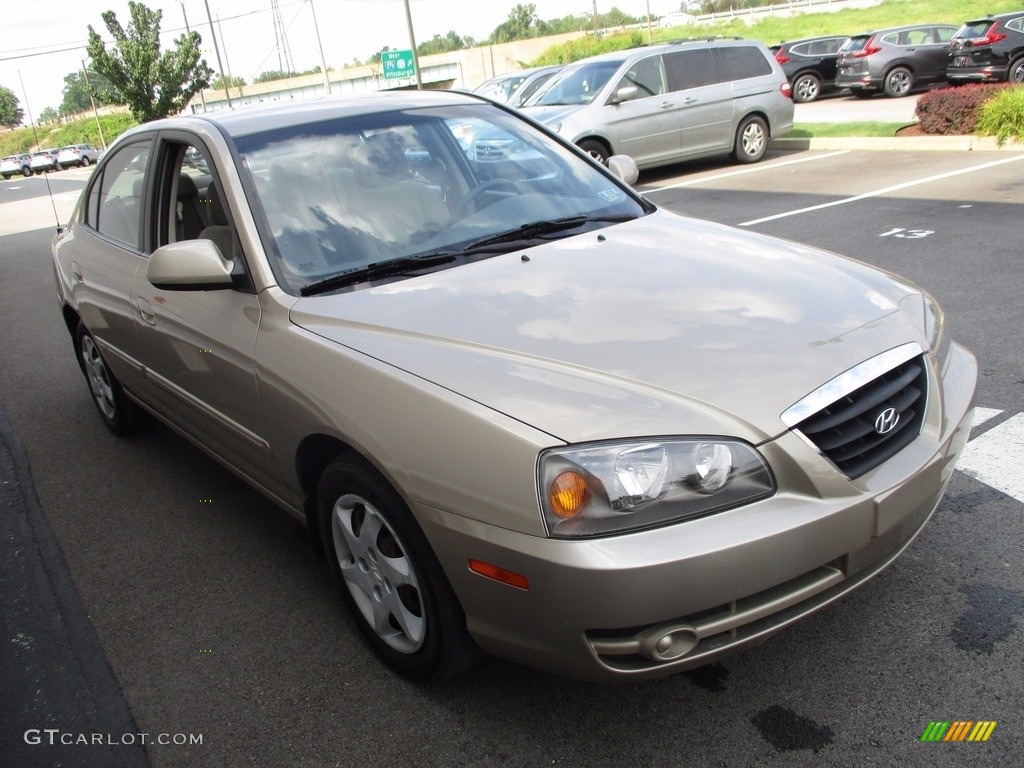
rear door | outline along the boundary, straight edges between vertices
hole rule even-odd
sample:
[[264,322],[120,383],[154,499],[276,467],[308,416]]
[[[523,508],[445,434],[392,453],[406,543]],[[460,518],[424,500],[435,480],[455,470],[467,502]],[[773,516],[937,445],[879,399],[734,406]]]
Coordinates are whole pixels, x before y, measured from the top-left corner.
[[680,158],[684,158],[729,150],[733,141],[732,119],[733,115],[733,94],[732,89],[711,48],[693,48],[688,50],[672,51],[664,55],[666,72],[670,89],[678,100],[679,106]]

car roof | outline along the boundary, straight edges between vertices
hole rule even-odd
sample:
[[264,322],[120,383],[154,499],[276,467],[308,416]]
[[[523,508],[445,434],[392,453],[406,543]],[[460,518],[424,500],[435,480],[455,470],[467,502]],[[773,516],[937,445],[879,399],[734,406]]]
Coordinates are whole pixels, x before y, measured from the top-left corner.
[[823,40],[840,39],[846,39],[850,37],[849,35],[838,34],[836,35],[827,35],[812,37],[781,41],[774,46],[788,45],[789,46],[810,42],[814,42]]
[[857,38],[889,33],[914,30],[923,28],[942,27],[947,27],[956,28],[958,25],[945,22],[932,22],[928,23],[922,23],[872,30],[851,35],[850,38]]
[[1024,10],[1017,11],[1000,14],[989,15],[970,20],[964,22],[964,25],[971,25],[986,22],[993,22],[1013,19],[1019,17],[1024,16]]
[[480,95],[452,90],[432,90],[428,91],[396,91],[321,97],[315,100],[278,103],[267,106],[246,106],[241,108],[167,118],[146,123],[127,132],[132,135],[157,129],[178,127],[187,128],[189,124],[202,123],[215,126],[228,135],[234,137],[334,119],[394,111],[442,106],[487,104],[494,107],[494,102]]

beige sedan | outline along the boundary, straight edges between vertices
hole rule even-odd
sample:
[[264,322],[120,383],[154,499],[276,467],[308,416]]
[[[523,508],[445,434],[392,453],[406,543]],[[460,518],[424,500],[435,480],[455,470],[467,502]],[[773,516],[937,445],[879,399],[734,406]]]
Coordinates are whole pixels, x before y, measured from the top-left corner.
[[[925,292],[895,277],[814,249],[663,212],[630,189],[637,167],[626,157],[612,157],[607,169],[509,109],[470,95],[428,92],[348,98],[152,122],[122,135],[99,164],[53,254],[61,310],[98,414],[116,435],[128,434],[159,418],[310,526],[340,586],[339,592],[371,647],[390,667],[416,680],[440,680],[466,670],[482,651],[566,675],[601,681],[636,680],[675,673],[747,647],[842,596],[890,564],[924,526],[940,499],[968,435],[977,370],[973,356],[951,340],[941,311]],[[505,137],[516,152],[481,161],[457,134],[467,123]]]

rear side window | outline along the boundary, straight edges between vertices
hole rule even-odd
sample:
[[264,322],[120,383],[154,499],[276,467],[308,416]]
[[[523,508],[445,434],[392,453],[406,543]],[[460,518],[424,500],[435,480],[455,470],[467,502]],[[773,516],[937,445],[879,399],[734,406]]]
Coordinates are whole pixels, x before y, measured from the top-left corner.
[[1005,28],[1011,30],[1019,32],[1024,32],[1024,17],[1020,17],[1022,18],[1017,18],[1010,21],[1005,25]]
[[725,69],[730,80],[739,80],[772,74],[772,68],[761,49],[751,46],[738,46],[718,49],[725,62]]
[[86,214],[86,224],[100,233],[135,250],[140,250],[141,212],[145,171],[150,151],[151,143],[147,141],[128,145],[118,150],[103,167],[102,174],[94,180],[87,199]]
[[955,29],[947,27],[937,27],[934,31],[936,40],[941,43],[947,43],[951,41],[956,31]]
[[855,36],[857,37],[852,37],[839,49],[843,52],[856,53],[862,51],[866,46],[871,36]]
[[691,50],[670,52],[663,56],[670,91],[677,91],[710,85],[720,81],[716,62],[710,49],[695,49]]
[[831,38],[833,39],[815,41],[809,44],[809,53],[816,56],[836,54],[844,40],[841,38]]

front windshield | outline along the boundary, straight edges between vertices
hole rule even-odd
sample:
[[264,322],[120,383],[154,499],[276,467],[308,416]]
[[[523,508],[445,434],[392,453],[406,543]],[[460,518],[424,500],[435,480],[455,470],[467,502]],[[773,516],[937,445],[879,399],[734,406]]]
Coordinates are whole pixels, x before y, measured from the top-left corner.
[[592,102],[622,64],[622,61],[611,60],[590,63],[564,70],[549,82],[543,90],[535,93],[523,106],[581,105]]
[[[549,237],[565,237],[608,224],[609,219],[633,218],[645,214],[645,206],[623,186],[601,170],[518,117],[490,104],[477,104],[371,114],[285,128],[238,138],[237,144],[266,224],[261,230],[281,287],[296,293],[327,278],[394,261],[467,250],[467,245],[540,222],[584,216],[584,224]],[[461,135],[466,124],[475,126],[472,142]],[[512,241],[504,250],[526,247]]]

